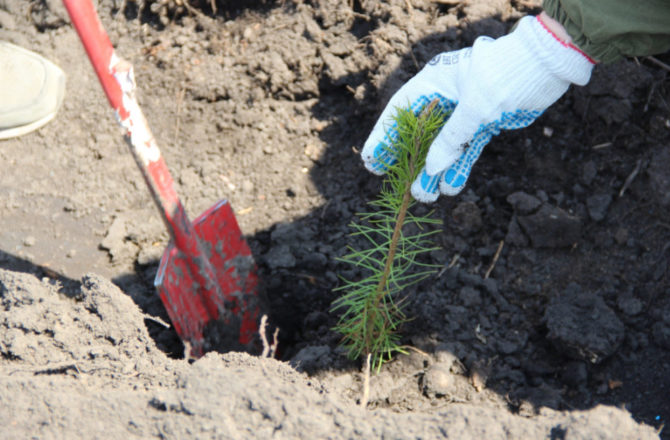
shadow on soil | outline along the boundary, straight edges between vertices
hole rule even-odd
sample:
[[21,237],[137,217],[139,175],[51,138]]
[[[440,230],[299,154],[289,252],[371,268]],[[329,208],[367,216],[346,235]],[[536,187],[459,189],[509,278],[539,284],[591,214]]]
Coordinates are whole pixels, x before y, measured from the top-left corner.
[[247,12],[254,12],[263,13],[276,6],[278,2],[271,0],[192,0],[185,2],[153,2],[146,0],[120,0],[112,12],[122,14],[128,20],[134,20],[138,19],[141,23],[150,25],[160,29],[170,22],[178,21],[182,16],[189,15],[205,14],[212,17],[218,16],[227,19],[233,19]]
[[[661,149],[670,139],[668,132],[654,127],[658,118],[667,118],[667,73],[646,63],[626,62],[597,68],[588,88],[573,89],[528,129],[500,134],[487,148],[463,194],[435,203],[435,216],[444,220],[443,232],[435,239],[441,250],[431,253],[431,260],[446,270],[407,292],[407,315],[414,318],[401,330],[406,343],[428,353],[451,352],[471,371],[484,368],[488,387],[505,397],[512,412],[532,414],[544,406],[556,409],[589,408],[601,403],[626,407],[639,420],[659,428],[670,415],[670,403],[666,398],[670,383],[670,328],[667,263],[670,229],[662,222],[668,206],[656,196],[667,173],[649,164],[667,160]],[[384,84],[360,97],[350,91],[369,81],[369,72],[358,72],[335,84],[323,80],[313,116],[329,123],[321,138],[329,147],[310,173],[327,202],[313,213],[290,224],[279,224],[250,238],[271,303],[272,319],[281,329],[284,358],[308,372],[358,368],[360,364],[347,361],[336,347],[340,337],[331,330],[338,318],[329,311],[339,277],[358,277],[361,270],[336,263],[351,242],[347,225],[376,194],[382,180],[364,171],[357,152],[389,96],[436,53],[471,45],[477,35],[503,35],[511,25],[493,19],[475,23],[458,34],[451,32],[417,42]]]
[[31,274],[39,279],[46,278],[57,281],[62,287],[61,292],[67,295],[71,295],[75,292],[79,291],[81,285],[80,281],[67,277],[47,267],[37,265],[30,261],[5,252],[0,249],[0,268],[6,270]]

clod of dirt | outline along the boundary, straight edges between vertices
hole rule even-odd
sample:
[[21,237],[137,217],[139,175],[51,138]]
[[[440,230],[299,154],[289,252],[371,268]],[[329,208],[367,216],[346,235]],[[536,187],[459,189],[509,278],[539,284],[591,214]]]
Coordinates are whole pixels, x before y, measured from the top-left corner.
[[295,267],[296,263],[296,257],[292,254],[290,246],[286,244],[282,244],[274,247],[267,253],[264,256],[265,263],[272,269],[283,268],[290,268]]
[[294,243],[297,241],[309,241],[315,234],[313,230],[306,226],[283,223],[276,226],[271,235],[272,240],[281,244],[289,244]]
[[589,109],[584,113],[588,121],[598,117],[608,125],[624,123],[629,120],[633,112],[632,99],[635,95],[637,90],[642,89],[641,85],[650,80],[650,73],[644,69],[639,69],[633,60],[623,60],[617,63],[617,73],[603,69],[596,69],[586,89],[591,95],[591,99],[585,102],[583,96],[578,97],[575,103],[576,109],[583,110]]
[[542,205],[542,201],[538,198],[534,196],[521,191],[519,191],[509,195],[506,199],[508,203],[512,205],[515,211],[519,215],[528,215],[534,212]]
[[505,243],[509,245],[522,247],[526,247],[530,244],[528,237],[524,233],[521,228],[518,221],[518,218],[515,214],[510,220],[508,225],[505,239]]
[[525,216],[518,216],[517,220],[523,230],[529,238],[533,247],[546,248],[567,247],[572,245],[580,239],[582,228],[582,221],[577,217],[569,214],[562,209],[548,204],[543,204],[538,211],[533,214]]
[[119,262],[124,261],[136,255],[138,250],[136,246],[127,239],[127,221],[122,217],[116,217],[110,226],[105,237],[100,243],[100,247],[108,251],[113,262]]
[[299,371],[313,372],[319,369],[326,369],[333,364],[332,351],[330,347],[321,345],[323,346],[307,346],[300,350],[291,360],[290,364]]
[[545,312],[544,318],[548,331],[547,337],[561,353],[578,360],[584,360],[594,364],[598,363],[610,356],[615,352],[623,340],[624,336],[624,326],[615,313],[605,303],[601,297],[583,289],[575,283],[571,283],[564,292],[551,300]]
[[469,201],[462,201],[454,209],[452,216],[458,229],[466,236],[478,231],[483,225],[481,209],[473,202]]
[[475,307],[481,305],[481,301],[482,303],[480,292],[476,289],[470,286],[463,286],[459,293],[459,297],[465,307]]
[[522,390],[516,395],[523,400],[520,410],[520,414],[530,414],[537,411],[541,407],[557,408],[562,400],[561,391],[545,383],[535,387],[529,387]]
[[65,25],[69,20],[67,13],[61,1],[55,0],[45,0],[41,2],[32,2],[30,10],[31,17],[38,28],[45,29],[56,29]]
[[156,353],[154,344],[147,331],[137,305],[108,280],[93,274],[84,277],[81,289],[77,294],[77,301],[66,297],[60,291],[60,285],[48,279],[38,280],[33,275],[0,270],[0,298],[3,307],[0,313],[0,354],[2,358],[18,361],[24,364],[44,366],[66,362],[75,362],[82,369],[97,358],[104,358],[110,368],[124,369],[130,361],[135,368],[140,365],[146,366],[147,354]]
[[453,375],[450,370],[450,366],[445,363],[435,363],[426,370],[423,380],[423,390],[426,395],[430,397],[438,397],[449,396],[451,387],[452,387],[454,382]]
[[511,355],[511,354],[520,352],[524,348],[527,343],[528,339],[528,335],[525,331],[513,330],[503,338],[496,341],[497,349],[502,353],[506,355]]
[[580,179],[582,183],[588,186],[592,184],[598,173],[597,166],[594,161],[586,161],[582,166],[581,170]]
[[588,197],[586,201],[586,204],[590,218],[595,221],[599,221],[603,220],[606,216],[607,211],[612,201],[612,194],[595,194]]

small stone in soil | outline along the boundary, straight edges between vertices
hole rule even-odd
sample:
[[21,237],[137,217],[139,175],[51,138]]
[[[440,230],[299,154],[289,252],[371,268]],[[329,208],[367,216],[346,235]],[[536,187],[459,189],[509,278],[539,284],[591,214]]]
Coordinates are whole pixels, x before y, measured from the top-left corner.
[[454,353],[455,349],[447,344],[440,344],[436,349],[435,355],[436,359],[436,363],[441,364],[448,366],[450,371],[455,374],[465,374],[465,369],[463,365],[456,354]]
[[454,380],[453,375],[450,370],[450,366],[444,363],[436,363],[428,368],[424,375],[423,382],[424,387],[423,388],[425,394],[430,397],[437,397],[448,396]]

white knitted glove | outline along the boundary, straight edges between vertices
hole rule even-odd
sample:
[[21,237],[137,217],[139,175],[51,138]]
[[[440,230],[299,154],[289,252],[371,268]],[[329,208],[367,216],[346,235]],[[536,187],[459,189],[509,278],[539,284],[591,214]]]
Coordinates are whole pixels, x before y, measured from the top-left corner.
[[527,16],[520,20],[516,29],[509,34],[495,40],[488,37],[479,37],[472,47],[437,55],[393,96],[380,116],[363,148],[362,157],[367,169],[376,174],[382,174],[396,161],[388,146],[398,136],[393,118],[397,108],[410,106],[416,112],[437,97],[443,108],[453,112],[433,143],[427,156],[426,165],[412,186],[412,195],[421,202],[434,202],[440,194],[455,195],[463,189],[472,167],[486,144],[503,129],[516,129],[528,126],[548,107],[564,94],[571,83],[583,85],[589,81],[594,62],[578,49],[557,39],[537,17]]

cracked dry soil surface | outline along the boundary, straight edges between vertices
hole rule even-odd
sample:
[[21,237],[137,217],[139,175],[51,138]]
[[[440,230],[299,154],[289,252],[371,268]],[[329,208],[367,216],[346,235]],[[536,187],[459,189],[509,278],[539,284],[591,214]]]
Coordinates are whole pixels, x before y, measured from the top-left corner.
[[183,359],[183,346],[172,330],[160,323],[169,320],[153,288],[153,278],[168,237],[64,10],[58,0],[0,0],[0,38],[44,54],[67,72],[67,95],[57,118],[35,133],[0,142],[0,303],[0,421],[4,438],[367,438],[549,439],[670,438],[664,426],[670,416],[670,309],[668,270],[670,227],[666,220],[670,203],[670,97],[667,71],[645,58],[596,67],[589,86],[572,89],[529,128],[501,134],[489,144],[462,195],[417,208],[444,220],[428,261],[444,268],[407,292],[407,315],[413,318],[401,330],[410,354],[397,357],[372,376],[368,410],[356,406],[362,392],[361,362],[346,360],[331,329],[338,318],[329,311],[340,276],[357,277],[360,272],[337,261],[351,241],[348,225],[380,189],[380,179],[365,172],[357,153],[388,97],[436,53],[470,45],[478,35],[503,36],[521,15],[537,12],[537,3],[511,0],[452,2],[402,0],[209,2],[97,1],[99,14],[119,54],[134,64],[140,102],[176,181],[177,191],[193,217],[223,198],[229,199],[256,259],[270,306],[270,321],[279,328],[279,360],[234,353],[211,353],[194,362]]

